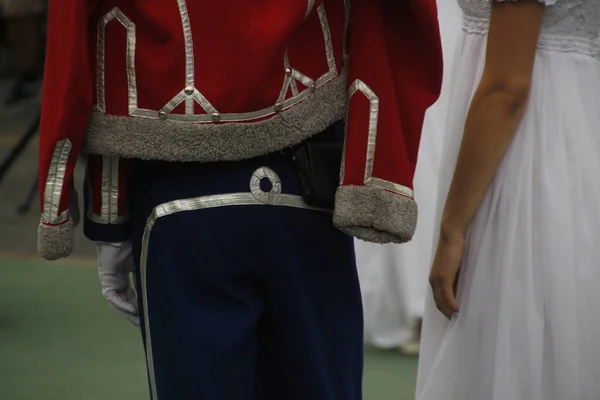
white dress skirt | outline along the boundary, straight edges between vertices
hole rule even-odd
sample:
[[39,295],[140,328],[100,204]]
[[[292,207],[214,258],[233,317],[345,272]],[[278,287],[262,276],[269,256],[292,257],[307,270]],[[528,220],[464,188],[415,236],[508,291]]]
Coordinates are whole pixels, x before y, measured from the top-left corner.
[[[434,218],[437,203],[438,181],[443,137],[449,99],[448,86],[450,75],[450,69],[446,67],[444,77],[444,87],[439,101],[428,111],[425,121],[417,168],[415,174],[415,195],[419,208],[419,219],[414,239],[409,243],[401,245],[380,245],[356,241],[357,262],[362,289],[365,318],[365,338],[368,343],[381,348],[392,348],[414,340],[415,322],[423,316],[428,276],[431,262],[431,251],[433,244]],[[450,65],[455,44],[461,31],[462,17],[456,0],[438,0],[439,19],[444,51],[444,63]]]
[[[587,55],[557,49],[538,50],[529,105],[519,129],[470,228],[458,286],[459,315],[449,322],[436,309],[428,288],[417,387],[417,400],[600,400],[600,60]],[[439,221],[455,167],[469,104],[481,76],[485,59],[486,35],[474,32],[464,32],[459,40],[452,69],[451,97],[445,135],[436,220]]]

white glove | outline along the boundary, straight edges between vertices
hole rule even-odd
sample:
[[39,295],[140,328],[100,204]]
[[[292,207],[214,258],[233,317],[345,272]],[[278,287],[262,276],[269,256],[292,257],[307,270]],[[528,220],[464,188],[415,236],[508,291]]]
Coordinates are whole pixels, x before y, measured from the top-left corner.
[[97,242],[99,277],[102,289],[102,294],[117,311],[135,325],[139,326],[139,318],[137,296],[130,279],[130,274],[134,272],[134,266],[131,241],[127,241],[122,243],[115,243]]

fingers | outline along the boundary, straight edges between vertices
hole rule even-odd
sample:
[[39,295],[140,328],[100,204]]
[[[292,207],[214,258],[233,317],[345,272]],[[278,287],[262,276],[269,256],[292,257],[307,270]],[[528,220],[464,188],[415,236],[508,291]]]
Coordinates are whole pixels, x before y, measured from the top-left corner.
[[117,309],[111,304],[112,307],[118,311],[120,315],[124,317],[130,322],[135,325],[139,327],[140,325],[139,315],[137,314],[135,314],[125,313]]
[[438,275],[430,277],[430,282],[433,292],[435,302],[437,308],[446,318],[451,319],[453,315],[459,312],[458,304],[456,300],[454,286],[455,288],[455,279],[444,275]]
[[133,301],[132,301],[127,297],[126,293],[118,293],[114,291],[110,291],[104,296],[109,302],[112,305],[120,312],[130,314],[137,314],[137,304]]
[[133,290],[128,290],[128,291],[119,293],[115,291],[108,291],[105,295],[105,297],[113,308],[120,314],[135,325],[139,326],[139,315],[137,303],[137,299]]
[[110,302],[111,306],[122,316],[124,317],[130,322],[135,325],[139,327],[140,325],[139,315],[137,312],[133,313],[124,311],[123,308],[117,307],[114,303]]
[[130,322],[134,325],[138,327],[140,327],[140,323],[139,316],[136,316],[128,315],[124,317]]

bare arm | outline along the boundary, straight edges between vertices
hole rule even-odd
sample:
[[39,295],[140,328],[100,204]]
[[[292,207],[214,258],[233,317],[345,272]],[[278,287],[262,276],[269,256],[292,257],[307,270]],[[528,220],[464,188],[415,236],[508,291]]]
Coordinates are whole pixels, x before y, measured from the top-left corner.
[[455,234],[463,235],[482,202],[486,192],[497,170],[522,119],[530,90],[536,51],[540,33],[544,7],[533,0],[520,2],[495,3],[493,7],[487,47],[487,57],[483,75],[470,107],[466,121],[462,143],[454,176],[446,203],[442,220],[442,237]]
[[439,241],[430,276],[430,282],[437,308],[449,319],[460,310],[455,297],[455,286],[464,251],[466,230],[477,211],[522,119],[530,90],[536,51],[540,33],[544,7],[533,0],[525,0],[520,2],[503,2],[494,4],[488,38],[486,63],[483,75],[472,101],[467,118],[461,147],[453,179],[444,210]]

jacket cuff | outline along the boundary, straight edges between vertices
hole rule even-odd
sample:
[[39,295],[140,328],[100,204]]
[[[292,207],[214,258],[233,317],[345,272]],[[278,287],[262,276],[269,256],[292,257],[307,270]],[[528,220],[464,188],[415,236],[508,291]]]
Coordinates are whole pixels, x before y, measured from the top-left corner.
[[[84,190],[83,197],[84,201],[83,232],[85,237],[93,242],[121,243],[131,238],[132,234],[131,218],[127,215],[126,211],[121,216],[116,212],[107,214],[101,211],[99,216],[94,210],[92,187],[89,177],[89,163],[88,166],[88,174],[84,182]],[[114,188],[110,188],[108,192],[108,199],[112,198],[111,194],[121,195],[117,184]],[[117,202],[114,211],[118,211],[119,203]],[[99,207],[102,211],[102,201],[107,201],[101,199]],[[96,191],[105,189],[96,187]],[[109,211],[112,208],[108,207]]]
[[74,224],[73,220],[69,218],[63,223],[59,225],[48,225],[43,222],[41,222],[38,228],[38,252],[41,257],[47,260],[52,261],[67,257],[72,253],[74,241]]
[[39,255],[46,260],[53,261],[67,257],[72,253],[74,245],[74,230],[80,222],[80,215],[77,192],[73,191],[72,199],[70,209],[64,212],[63,222],[57,224],[49,223],[42,218],[38,228],[37,247]]
[[334,223],[337,228],[350,235],[364,241],[383,244],[390,243],[404,243],[411,240],[415,232],[418,216],[418,208],[414,199],[399,194],[393,193],[378,187],[349,185],[339,187],[336,193],[336,201],[334,213]]

